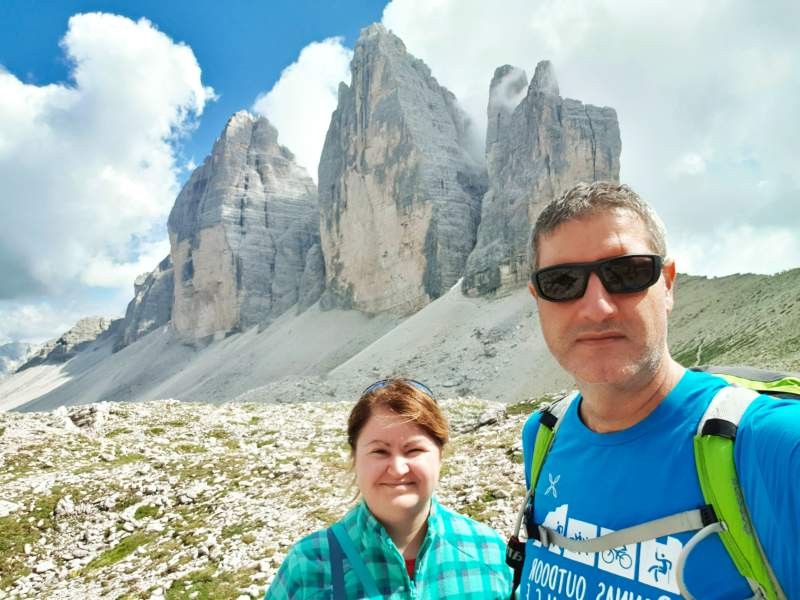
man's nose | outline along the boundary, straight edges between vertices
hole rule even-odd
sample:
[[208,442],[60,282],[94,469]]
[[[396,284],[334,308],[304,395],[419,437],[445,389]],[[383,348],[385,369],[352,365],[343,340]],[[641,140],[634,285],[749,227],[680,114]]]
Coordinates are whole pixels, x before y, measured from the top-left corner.
[[586,290],[582,298],[579,299],[580,305],[580,315],[587,320],[597,322],[602,322],[614,315],[617,311],[617,307],[613,297],[605,288],[596,273],[591,273],[588,280]]

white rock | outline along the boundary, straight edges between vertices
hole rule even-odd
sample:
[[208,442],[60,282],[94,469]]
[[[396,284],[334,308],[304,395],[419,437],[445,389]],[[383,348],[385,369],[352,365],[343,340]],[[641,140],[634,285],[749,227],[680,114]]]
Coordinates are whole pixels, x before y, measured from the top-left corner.
[[0,518],[5,517],[20,509],[22,506],[16,503],[0,499]]
[[51,571],[55,570],[56,566],[52,561],[48,560],[44,560],[36,564],[33,571],[37,574],[42,574]]

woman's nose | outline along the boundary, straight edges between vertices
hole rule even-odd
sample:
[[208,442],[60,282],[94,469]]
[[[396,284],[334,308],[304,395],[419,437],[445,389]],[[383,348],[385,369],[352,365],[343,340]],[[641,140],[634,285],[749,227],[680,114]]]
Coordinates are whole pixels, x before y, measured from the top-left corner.
[[392,474],[401,476],[407,473],[409,469],[408,467],[407,460],[401,455],[395,455],[390,458],[389,465],[389,469]]

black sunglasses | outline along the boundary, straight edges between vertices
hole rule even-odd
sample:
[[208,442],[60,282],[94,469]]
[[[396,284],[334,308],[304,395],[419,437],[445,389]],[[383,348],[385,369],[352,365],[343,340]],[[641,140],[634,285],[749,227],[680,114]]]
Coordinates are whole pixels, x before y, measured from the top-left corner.
[[550,266],[534,271],[531,277],[531,281],[539,297],[552,302],[562,302],[577,299],[583,296],[586,290],[590,273],[596,273],[608,293],[632,293],[639,292],[655,284],[660,277],[663,261],[662,257],[652,254],[638,254],[621,256],[587,263],[575,263]]
[[432,391],[424,384],[416,380],[403,378],[389,378],[377,381],[369,386],[361,393],[361,397],[372,392],[382,388],[396,381],[400,381],[413,387],[427,395],[436,402],[435,396],[434,396]]

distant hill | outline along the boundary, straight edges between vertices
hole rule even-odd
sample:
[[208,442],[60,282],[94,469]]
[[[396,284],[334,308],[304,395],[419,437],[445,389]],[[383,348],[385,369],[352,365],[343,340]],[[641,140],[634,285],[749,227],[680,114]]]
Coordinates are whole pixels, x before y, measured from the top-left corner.
[[800,372],[800,269],[794,269],[771,276],[747,274],[713,278],[681,275],[677,279],[676,308],[670,322],[670,348],[677,360],[687,366],[702,364],[749,364],[774,369]]

